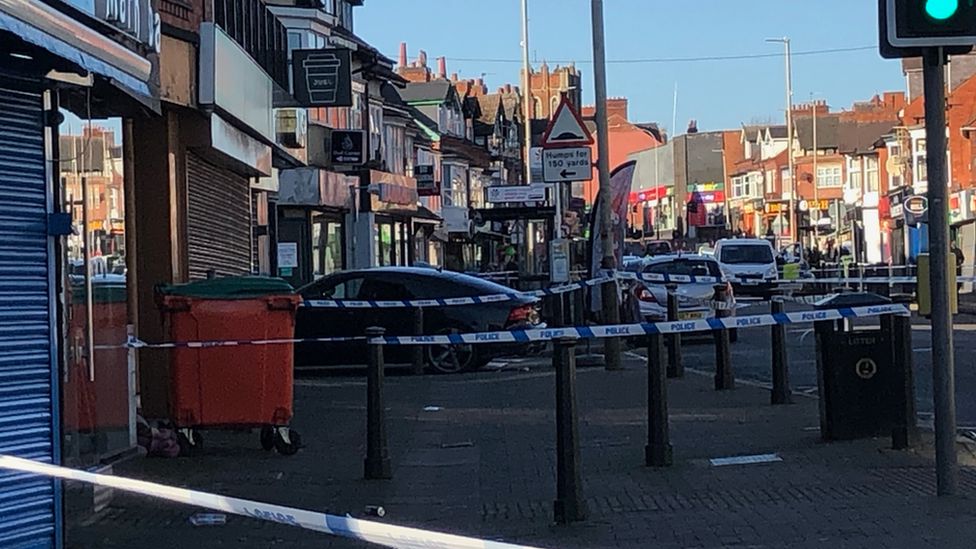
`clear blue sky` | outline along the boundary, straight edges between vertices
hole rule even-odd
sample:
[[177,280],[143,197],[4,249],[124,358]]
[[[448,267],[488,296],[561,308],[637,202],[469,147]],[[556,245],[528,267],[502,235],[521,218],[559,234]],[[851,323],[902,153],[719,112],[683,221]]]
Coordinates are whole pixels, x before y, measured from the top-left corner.
[[[781,54],[783,45],[764,42],[766,38],[790,36],[794,52],[870,46],[869,50],[817,55],[797,55],[794,59],[794,102],[808,102],[812,91],[838,109],[886,90],[903,90],[905,86],[899,62],[882,60],[877,52],[877,2],[864,0],[605,0],[609,95],[630,98],[631,120],[671,126],[674,85],[678,85],[677,133],[683,133],[689,119],[697,118],[701,130],[733,128],[757,118],[782,120],[785,106],[784,67],[782,56],[756,59],[666,63],[612,63],[618,60]],[[464,78],[484,75],[491,90],[507,82],[518,84],[520,51],[520,0],[369,0],[356,11],[356,32],[395,61],[401,40],[408,42],[411,61],[424,48],[433,67],[438,56],[448,57],[448,73],[459,72]],[[591,103],[593,87],[589,0],[530,0],[530,48],[533,60],[555,62],[574,60],[584,74],[584,100]]]

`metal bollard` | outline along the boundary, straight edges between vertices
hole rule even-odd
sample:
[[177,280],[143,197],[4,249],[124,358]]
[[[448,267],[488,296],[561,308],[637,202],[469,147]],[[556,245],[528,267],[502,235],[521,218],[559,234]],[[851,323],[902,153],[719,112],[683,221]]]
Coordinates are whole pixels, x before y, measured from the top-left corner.
[[[426,365],[426,347],[418,345],[412,349],[412,370],[415,375],[420,375],[424,374]],[[413,322],[413,335],[420,336],[424,335],[424,313],[423,308],[419,307],[414,309]]]
[[673,461],[672,447],[670,443],[667,386],[667,358],[662,334],[652,334],[647,336],[648,372],[648,443],[645,448],[645,462],[648,467],[666,467],[672,465]]
[[585,520],[586,516],[586,508],[582,493],[579,435],[576,396],[576,364],[575,349],[577,342],[576,338],[564,337],[554,340],[553,364],[556,374],[557,479],[557,494],[554,503],[554,517],[556,522],[563,524]]
[[[789,380],[786,328],[785,324],[774,324],[771,328],[772,354],[772,378],[771,405],[783,405],[792,403],[792,398]],[[786,303],[780,298],[774,297],[771,303],[771,314],[776,315],[784,313]]]
[[[730,333],[728,329],[713,330],[715,345],[715,360],[716,368],[714,381],[715,390],[730,390],[735,388],[735,383],[731,360],[731,352]],[[714,285],[714,295],[713,299],[717,302],[726,302],[728,289],[725,284]],[[716,310],[716,317],[721,318],[731,316],[731,310]]]
[[892,448],[896,450],[908,449],[918,444],[919,438],[916,417],[915,391],[913,373],[913,355],[911,339],[911,318],[907,316],[888,315],[881,318],[881,329],[890,332],[890,340],[892,344],[892,360],[894,367],[898,369],[898,381],[897,390],[900,397],[895,424],[892,430]]
[[[666,337],[668,356],[667,378],[683,378],[685,372],[682,358],[681,341],[681,334],[668,334]],[[678,286],[672,283],[666,285],[667,293],[667,321],[674,322],[679,320],[679,304],[678,297],[676,293]]]
[[390,459],[387,446],[384,411],[384,345],[380,343],[373,343],[371,339],[384,337],[385,329],[377,327],[371,327],[366,330],[367,341],[367,423],[366,454],[364,462],[364,478],[369,480],[378,479],[392,479]]

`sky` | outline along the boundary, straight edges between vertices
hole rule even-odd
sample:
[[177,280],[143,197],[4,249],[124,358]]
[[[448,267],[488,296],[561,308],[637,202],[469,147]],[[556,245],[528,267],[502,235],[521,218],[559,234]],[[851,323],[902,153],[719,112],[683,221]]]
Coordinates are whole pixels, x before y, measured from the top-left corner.
[[[700,130],[730,129],[755,121],[783,120],[786,105],[784,46],[764,39],[788,37],[792,40],[794,103],[804,103],[812,98],[825,100],[835,109],[849,108],[854,101],[867,100],[879,92],[905,90],[899,61],[884,60],[878,55],[877,2],[870,0],[605,0],[609,95],[629,98],[631,122],[656,122],[670,130],[674,119],[680,135],[694,118]],[[436,57],[448,57],[448,74],[455,72],[466,78],[484,77],[491,91],[508,82],[518,85],[521,54],[521,0],[368,0],[355,14],[355,32],[396,61],[400,42],[407,41],[409,58],[413,61],[421,48],[427,52],[430,66],[436,70]],[[593,101],[590,0],[529,0],[530,56],[534,62],[548,61],[550,66],[573,61],[583,73],[585,104]],[[770,55],[767,57],[700,61],[634,62],[648,60]],[[810,54],[805,52],[856,48],[856,51]],[[676,85],[678,99],[675,117],[674,94]]]

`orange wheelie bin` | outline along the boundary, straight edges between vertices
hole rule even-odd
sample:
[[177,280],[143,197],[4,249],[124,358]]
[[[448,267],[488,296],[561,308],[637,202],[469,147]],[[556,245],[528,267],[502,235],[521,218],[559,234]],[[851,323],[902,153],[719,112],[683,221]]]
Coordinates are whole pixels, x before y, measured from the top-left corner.
[[277,449],[281,454],[292,455],[301,447],[300,435],[288,427],[293,415],[293,343],[295,316],[300,299],[289,284],[281,279],[258,277],[230,277],[158,288],[158,303],[172,343],[170,374],[170,416],[177,430],[182,454],[191,454],[203,444],[198,429],[215,428],[261,428],[261,446],[266,450]]

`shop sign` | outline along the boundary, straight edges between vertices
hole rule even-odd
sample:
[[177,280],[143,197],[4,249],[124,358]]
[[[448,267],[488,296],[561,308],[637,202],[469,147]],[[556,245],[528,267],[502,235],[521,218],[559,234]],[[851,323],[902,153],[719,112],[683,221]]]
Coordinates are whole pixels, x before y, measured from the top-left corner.
[[718,191],[724,191],[724,184],[714,182],[710,182],[711,183],[692,184],[688,186],[688,192],[712,193]]
[[915,216],[922,216],[928,209],[928,202],[926,197],[921,195],[916,195],[911,197],[910,197],[905,201],[904,206],[905,210]]
[[891,218],[895,219],[903,217],[904,213],[904,209],[903,205],[906,196],[904,190],[899,190],[888,195],[888,198]]
[[[161,41],[161,24],[160,17],[152,5],[152,0],[94,0],[94,15],[99,19],[108,23],[117,29],[151,48],[156,53],[160,53]],[[72,2],[72,4],[85,4],[85,2]]]
[[521,185],[504,185],[487,187],[487,201],[490,203],[519,203],[542,202],[546,201],[546,191],[549,186],[544,184],[534,184],[529,186]]
[[436,196],[440,194],[440,189],[435,177],[435,165],[418,165],[414,167],[414,177],[417,182],[417,190],[419,196]]
[[351,50],[342,48],[331,49],[296,50],[292,52],[294,98],[304,106],[315,107],[352,107]]
[[332,133],[330,155],[331,163],[335,165],[361,165],[365,163],[365,132],[362,130],[334,130]]
[[787,212],[789,209],[787,204],[776,202],[772,203],[767,203],[765,206],[765,213],[770,214],[778,214],[782,212]]

